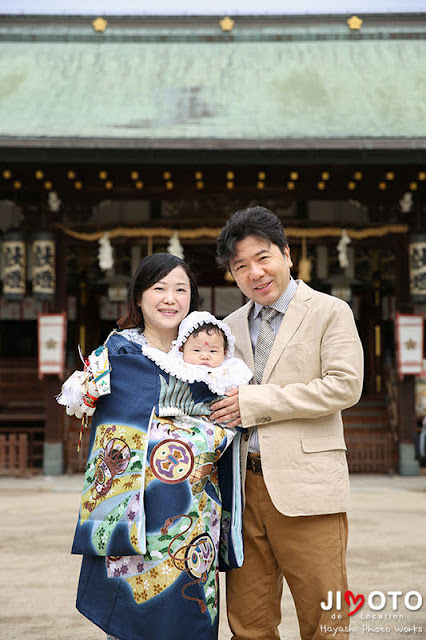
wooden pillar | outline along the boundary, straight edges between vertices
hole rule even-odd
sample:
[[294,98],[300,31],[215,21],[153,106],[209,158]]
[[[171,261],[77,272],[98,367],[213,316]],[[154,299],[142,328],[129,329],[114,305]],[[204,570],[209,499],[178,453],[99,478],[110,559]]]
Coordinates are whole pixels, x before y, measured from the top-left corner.
[[[48,475],[59,475],[63,473],[64,467],[63,450],[65,413],[64,408],[57,403],[55,397],[60,391],[62,382],[57,375],[45,375],[44,380],[45,414],[45,433],[43,455],[43,474]],[[56,283],[54,300],[49,304],[51,312],[61,312],[66,310],[66,256],[64,236],[61,232],[56,232],[56,254],[55,273]]]
[[61,312],[66,310],[67,303],[66,280],[66,248],[65,235],[61,232],[57,231],[55,235],[56,243],[56,290],[54,308],[55,312]]
[[[398,433],[399,437],[398,448],[398,454],[399,474],[404,475],[418,475],[419,467],[414,454],[414,440],[417,429],[415,409],[415,378],[411,374],[398,382]],[[408,236],[398,236],[395,245],[396,266],[395,281],[396,310],[402,313],[413,313],[413,305],[410,297],[409,274]]]

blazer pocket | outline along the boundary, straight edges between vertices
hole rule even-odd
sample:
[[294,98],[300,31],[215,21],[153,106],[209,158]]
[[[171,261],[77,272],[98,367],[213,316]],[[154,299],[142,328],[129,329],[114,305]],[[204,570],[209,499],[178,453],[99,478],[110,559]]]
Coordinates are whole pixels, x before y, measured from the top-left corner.
[[289,368],[293,375],[299,376],[298,382],[308,383],[314,378],[321,375],[321,370],[320,349],[317,342],[313,340],[307,340],[295,343],[290,342],[284,350],[285,361],[289,363]]
[[305,453],[311,453],[328,451],[333,450],[346,450],[346,446],[343,438],[339,436],[320,436],[318,437],[314,437],[304,438],[301,440],[302,448]]

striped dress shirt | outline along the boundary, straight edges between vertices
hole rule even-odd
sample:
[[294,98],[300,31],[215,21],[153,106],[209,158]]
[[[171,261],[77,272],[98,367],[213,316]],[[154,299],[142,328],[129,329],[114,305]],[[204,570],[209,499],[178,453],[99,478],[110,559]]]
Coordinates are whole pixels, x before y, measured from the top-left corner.
[[[277,301],[269,306],[279,312],[275,318],[270,322],[275,336],[277,335],[283,318],[296,291],[298,284],[291,276],[290,281],[284,293],[279,297]],[[255,303],[249,315],[249,330],[252,347],[254,352],[259,333],[260,327],[262,320],[260,313],[262,305]],[[249,452],[258,453],[260,452],[259,442],[258,438],[257,427],[254,427],[252,433],[249,444]]]

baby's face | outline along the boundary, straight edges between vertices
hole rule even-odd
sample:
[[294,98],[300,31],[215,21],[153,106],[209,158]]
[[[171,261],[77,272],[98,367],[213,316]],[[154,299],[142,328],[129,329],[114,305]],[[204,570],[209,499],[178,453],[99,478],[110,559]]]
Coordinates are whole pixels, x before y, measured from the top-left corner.
[[216,333],[209,335],[206,331],[202,331],[196,336],[190,335],[182,347],[183,355],[183,360],[188,363],[198,365],[203,365],[211,368],[220,366],[223,362],[225,357],[224,340],[223,336]]

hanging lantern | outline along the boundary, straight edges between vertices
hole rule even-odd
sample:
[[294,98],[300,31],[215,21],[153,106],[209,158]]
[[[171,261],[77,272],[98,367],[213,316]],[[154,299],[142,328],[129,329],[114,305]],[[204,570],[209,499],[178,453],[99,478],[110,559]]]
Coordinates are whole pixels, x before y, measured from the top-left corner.
[[107,292],[108,301],[116,303],[123,303],[127,301],[129,278],[125,275],[113,275],[106,279],[108,285]]
[[32,291],[35,296],[42,299],[50,299],[55,293],[55,242],[53,234],[46,232],[41,232],[33,235],[33,248]]
[[420,235],[415,235],[410,238],[409,249],[410,288],[410,293],[414,302],[426,302],[426,234],[418,234]]
[[3,295],[6,299],[13,300],[19,300],[25,295],[26,285],[25,279],[26,259],[25,241],[23,233],[18,232],[9,232],[4,236],[2,254],[2,267]]

